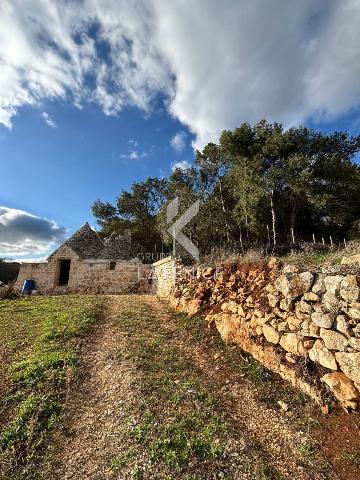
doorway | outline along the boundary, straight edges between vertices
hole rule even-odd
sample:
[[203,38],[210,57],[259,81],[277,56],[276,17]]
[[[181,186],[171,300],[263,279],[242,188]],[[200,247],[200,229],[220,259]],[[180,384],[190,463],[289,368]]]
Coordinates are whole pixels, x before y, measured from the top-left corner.
[[61,260],[60,261],[60,265],[59,278],[58,285],[68,285],[70,269],[71,260],[67,259],[63,259]]

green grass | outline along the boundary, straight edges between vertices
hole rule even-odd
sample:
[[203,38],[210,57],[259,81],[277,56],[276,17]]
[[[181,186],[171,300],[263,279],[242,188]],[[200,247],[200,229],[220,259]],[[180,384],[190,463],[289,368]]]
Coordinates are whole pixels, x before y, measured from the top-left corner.
[[[235,426],[204,380],[204,372],[195,365],[194,359],[185,355],[178,341],[186,336],[196,336],[192,340],[203,344],[209,342],[209,333],[200,319],[172,313],[168,320],[158,319],[157,312],[144,302],[138,301],[135,305],[132,298],[125,298],[118,309],[118,325],[127,339],[126,347],[117,353],[117,361],[134,365],[140,377],[135,383],[142,389],[138,404],[124,414],[124,419],[128,424],[135,459],[131,459],[131,472],[120,451],[111,464],[116,468],[118,475],[128,478],[151,478],[152,472],[162,472],[161,478],[172,479],[200,479],[209,478],[209,471],[214,477],[221,473],[225,479],[237,478],[232,470],[234,461],[230,455],[229,444],[236,445],[243,442],[242,438],[244,433]],[[280,478],[277,474],[273,477],[263,474],[270,471],[263,451],[259,448],[252,449],[251,440],[247,439],[243,462],[236,466],[244,473],[256,471],[252,478],[258,480],[273,478]],[[148,471],[142,467],[143,455],[145,451],[152,470]],[[226,345],[219,340],[219,344],[227,349]],[[266,373],[257,371],[258,376]]]
[[5,300],[0,302],[0,355],[4,377],[1,387],[2,395],[0,399],[0,420],[2,428],[0,434],[1,463],[0,472],[5,478],[30,478],[39,451],[46,439],[46,434],[52,427],[61,413],[61,406],[66,386],[74,375],[77,366],[79,362],[78,352],[83,332],[89,329],[99,318],[101,306],[96,297],[71,295],[58,297],[38,297],[15,300]]
[[316,450],[316,446],[310,441],[306,441],[302,443],[300,447],[300,452],[303,458],[307,459],[313,456],[314,455]]

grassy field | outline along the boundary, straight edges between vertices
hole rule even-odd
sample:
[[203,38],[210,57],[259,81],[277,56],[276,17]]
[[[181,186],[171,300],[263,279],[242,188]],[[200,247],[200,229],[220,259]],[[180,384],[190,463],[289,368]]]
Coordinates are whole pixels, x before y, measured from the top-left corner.
[[0,359],[1,365],[0,388],[0,423],[2,427],[0,438],[1,455],[0,460],[0,478],[14,479],[31,478],[37,459],[37,454],[46,439],[46,435],[56,421],[61,411],[64,393],[66,386],[74,375],[78,362],[78,352],[82,336],[99,318],[101,305],[93,296],[71,296],[55,297],[32,297],[14,300],[5,300],[0,302]]

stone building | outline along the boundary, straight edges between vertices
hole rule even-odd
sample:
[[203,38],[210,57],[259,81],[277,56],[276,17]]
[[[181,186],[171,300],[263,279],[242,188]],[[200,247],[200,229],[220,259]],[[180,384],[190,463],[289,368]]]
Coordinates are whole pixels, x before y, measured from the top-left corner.
[[132,258],[131,245],[131,236],[130,232],[121,236],[114,233],[105,241],[86,223],[47,258],[45,263],[22,263],[20,271],[15,286],[20,291],[25,280],[33,280],[35,284],[35,289],[42,293],[88,292],[101,293],[119,293],[130,289],[140,282],[146,283],[151,268],[136,258]]

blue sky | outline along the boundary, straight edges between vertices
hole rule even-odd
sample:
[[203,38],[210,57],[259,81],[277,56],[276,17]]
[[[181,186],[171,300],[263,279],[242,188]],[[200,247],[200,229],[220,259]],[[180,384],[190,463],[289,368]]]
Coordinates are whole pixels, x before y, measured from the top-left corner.
[[194,148],[200,148],[210,141],[216,141],[223,128],[234,128],[244,121],[255,122],[263,118],[282,122],[286,127],[303,124],[325,131],[345,129],[355,136],[360,133],[359,111],[360,97],[360,3],[355,0],[303,0],[254,0],[250,2],[243,0],[190,0],[186,2],[178,0],[73,0],[28,0],[25,6],[21,0],[0,0],[0,170],[2,179],[0,193],[0,256],[27,259],[44,257],[62,240],[87,220],[94,225],[90,205],[97,198],[113,202],[123,189],[150,176],[168,176],[176,163],[184,167],[194,160]]
[[[98,198],[113,202],[123,189],[129,189],[134,180],[140,181],[150,176],[168,176],[175,162],[192,161],[194,156],[191,141],[193,137],[186,127],[170,116],[161,108],[148,116],[136,108],[123,110],[118,116],[105,116],[98,106],[87,105],[81,110],[70,104],[54,102],[39,109],[24,107],[13,120],[12,130],[0,125],[0,141],[1,155],[4,161],[1,167],[2,174],[6,180],[0,192],[0,205],[31,212],[35,215],[52,219],[72,230],[77,228],[86,221],[95,224],[89,205]],[[171,144],[173,137],[184,138],[183,147],[175,149]],[[57,127],[48,126],[41,115],[45,110]]]

